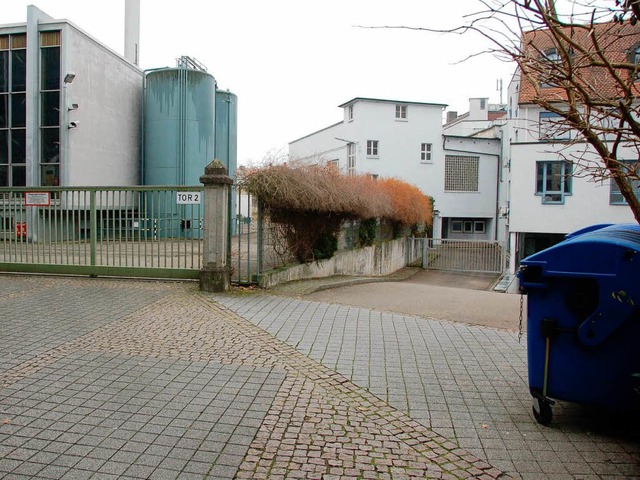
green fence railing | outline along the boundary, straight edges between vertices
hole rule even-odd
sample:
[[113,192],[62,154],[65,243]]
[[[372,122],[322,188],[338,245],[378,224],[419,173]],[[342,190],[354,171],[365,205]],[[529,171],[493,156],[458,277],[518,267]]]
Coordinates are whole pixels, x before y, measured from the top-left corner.
[[202,263],[203,213],[203,186],[159,186],[131,187],[46,187],[0,188],[0,270],[20,272],[184,278],[197,278]]

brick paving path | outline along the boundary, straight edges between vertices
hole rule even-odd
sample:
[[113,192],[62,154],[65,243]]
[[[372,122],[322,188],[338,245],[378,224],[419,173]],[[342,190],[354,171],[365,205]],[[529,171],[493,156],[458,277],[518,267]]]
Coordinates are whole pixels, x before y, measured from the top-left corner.
[[575,405],[559,402],[554,409],[554,423],[549,427],[538,426],[531,414],[531,398],[528,391],[525,338],[519,345],[516,333],[366,309],[259,294],[215,295],[216,300],[312,359],[339,373],[422,424],[511,475],[527,479],[619,479],[640,478],[640,431],[638,419],[621,418]]
[[[415,420],[341,374],[313,360],[197,291],[195,284],[52,277],[0,276],[0,478],[383,478],[509,478],[504,473]],[[333,351],[336,347],[328,343],[324,351]]]

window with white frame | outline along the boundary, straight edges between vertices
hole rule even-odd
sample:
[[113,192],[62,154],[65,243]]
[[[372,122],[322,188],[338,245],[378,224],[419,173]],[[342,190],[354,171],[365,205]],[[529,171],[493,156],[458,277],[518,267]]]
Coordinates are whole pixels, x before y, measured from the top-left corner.
[[347,112],[348,120],[351,121],[353,120],[354,116],[354,107],[353,105],[349,105],[347,108]]
[[420,158],[421,162],[431,162],[432,160],[432,144],[430,143],[421,143],[421,149]]
[[407,120],[407,105],[397,104],[396,103],[395,110],[395,116],[396,120]]
[[356,147],[355,143],[347,143],[347,171],[349,175],[353,175],[355,173],[356,161]]
[[478,192],[479,157],[463,156],[451,156],[447,155],[445,158],[445,191],[474,192]]
[[486,233],[486,223],[484,219],[455,218],[451,222],[451,233],[474,234],[482,234]]
[[565,195],[572,195],[572,167],[570,162],[562,161],[538,161],[536,164],[536,195],[541,195],[543,204],[563,204]]
[[377,140],[367,140],[367,156],[370,157],[378,157],[379,141]]
[[555,141],[559,140],[564,141],[571,139],[571,130],[567,125],[563,117],[557,113],[544,111],[539,113],[539,137],[541,141]]
[[[620,188],[612,177],[610,180],[610,205],[626,205],[628,204],[621,192]],[[628,176],[629,173],[633,172],[633,169],[639,167],[635,162],[627,161],[622,161],[620,167],[620,171],[623,176]],[[632,188],[636,195],[640,200],[640,180],[630,178],[629,181]]]

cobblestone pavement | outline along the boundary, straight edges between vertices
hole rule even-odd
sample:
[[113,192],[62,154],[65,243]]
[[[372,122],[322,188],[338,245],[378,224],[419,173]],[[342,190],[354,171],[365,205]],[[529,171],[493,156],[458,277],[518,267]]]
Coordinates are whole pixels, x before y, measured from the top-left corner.
[[[327,336],[323,327],[317,329],[317,341],[309,340],[310,357],[336,358],[331,367],[321,364],[199,292],[196,284],[163,282],[0,275],[0,479],[160,478],[325,478],[510,478],[501,471],[453,441],[455,429],[444,427],[444,436],[394,406],[395,392],[380,390],[392,376],[402,377],[403,370],[389,363],[383,374],[375,365],[366,371],[380,372],[382,376],[367,374],[369,390],[355,384],[332,367],[355,377],[355,362],[350,370],[341,361],[345,335],[338,335],[337,325],[342,324],[344,333],[361,327],[345,324],[344,310],[318,304],[300,318],[302,325],[310,325],[318,319],[314,312],[326,309],[324,321],[337,328]],[[292,320],[297,305],[280,304],[280,312],[269,296],[218,297],[253,317],[262,308],[285,323]],[[357,337],[371,340],[371,360],[389,359],[384,342],[375,339],[374,331]],[[442,406],[450,394],[458,399],[451,382],[442,385]],[[424,403],[424,412],[432,412],[432,405]],[[408,402],[408,394],[397,392]],[[455,370],[454,358],[448,368]],[[443,349],[441,355],[454,354]]]
[[620,418],[610,413],[589,410],[574,404],[558,403],[554,408],[554,421],[550,427],[538,426],[531,414],[531,398],[528,392],[525,338],[518,344],[517,333],[373,310],[262,294],[215,295],[216,300],[310,358],[341,374],[421,424],[513,476],[528,479],[619,479],[640,478],[640,431],[637,419]]

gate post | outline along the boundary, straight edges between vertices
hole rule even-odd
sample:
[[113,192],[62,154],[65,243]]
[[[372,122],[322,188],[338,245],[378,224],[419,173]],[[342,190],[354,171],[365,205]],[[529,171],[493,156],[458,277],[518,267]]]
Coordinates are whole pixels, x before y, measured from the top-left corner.
[[429,250],[428,245],[429,239],[426,235],[423,239],[422,248],[422,269],[427,269],[428,267],[428,260]]
[[215,159],[205,167],[205,174],[198,179],[204,184],[204,227],[203,266],[200,271],[200,290],[208,292],[223,292],[228,290],[230,286],[230,267],[228,263],[228,237],[229,221],[228,217],[229,199],[229,186],[234,182],[227,174],[227,169],[219,160]]

